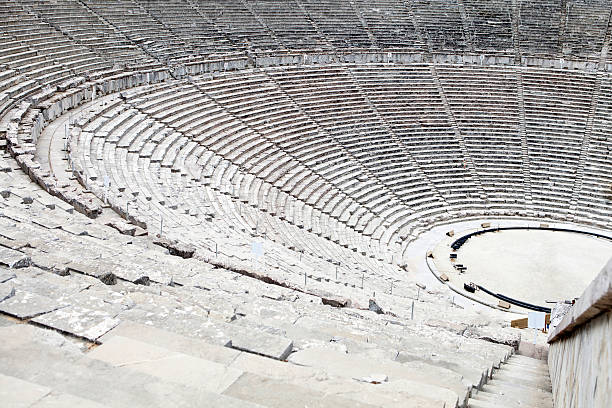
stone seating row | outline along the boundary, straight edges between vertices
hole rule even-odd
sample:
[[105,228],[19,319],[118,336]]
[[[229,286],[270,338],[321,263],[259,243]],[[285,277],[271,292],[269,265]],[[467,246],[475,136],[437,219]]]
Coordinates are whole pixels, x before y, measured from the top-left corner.
[[[247,92],[243,91],[226,94],[222,92],[223,98],[221,98],[217,95],[219,91],[213,91],[217,93],[210,94],[211,96],[215,96],[219,99],[222,99],[227,101],[226,105],[233,110],[238,108],[242,104],[240,103],[232,104],[230,98],[238,97],[237,101],[240,102],[244,99],[251,100],[250,98],[254,92],[252,89]],[[513,190],[509,188],[505,191],[509,194],[501,194],[501,197],[499,199],[500,203],[495,205],[499,207],[503,207],[504,203],[508,205],[508,207],[516,208],[520,206],[521,199],[513,199],[511,194]],[[494,188],[492,187],[494,184],[493,182],[488,184],[490,186],[487,190],[493,192]],[[171,158],[167,164],[174,161],[176,156],[170,156]],[[560,187],[556,189],[558,193],[565,187]],[[210,88],[211,92],[216,88]],[[255,82],[250,85],[254,85],[258,82]],[[198,86],[202,86],[201,84]]]
[[[298,1],[293,5],[271,7],[264,3],[252,3],[235,0],[221,2],[177,1],[164,2],[131,0],[74,2],[63,0],[60,7],[53,8],[48,3],[29,0],[2,3],[3,9],[27,8],[43,19],[56,25],[74,41],[86,46],[97,45],[97,50],[112,60],[128,63],[132,57],[146,64],[152,58],[177,61],[199,55],[211,55],[235,51],[264,53],[270,50],[288,50],[365,49],[374,48],[422,51],[428,48],[442,52],[459,50],[559,57],[572,56],[595,59],[599,57],[607,26],[607,11],[604,3],[573,1],[564,9],[551,0],[541,6],[551,13],[542,13],[530,4],[521,4],[515,7],[501,1],[454,3],[439,1],[418,2],[407,5],[399,1],[377,0],[373,3],[360,0],[347,5],[340,5],[333,1],[326,2]],[[180,24],[185,15],[198,31]],[[557,22],[567,20],[563,29]]]
[[[113,181],[112,185],[120,190],[124,190],[125,186],[132,185],[132,194],[134,195],[138,194],[139,196],[143,194],[137,191],[148,191],[142,186],[138,186],[134,187],[132,180],[114,180],[115,177],[121,178],[121,175],[117,176],[113,173],[117,172],[112,168],[106,169],[98,169],[96,173],[100,173],[104,172],[109,174],[113,174]],[[98,160],[98,163],[111,163],[111,166],[116,167],[118,162],[117,157],[112,157],[112,152],[110,157],[105,157],[105,160],[103,161]],[[113,137],[111,133],[106,131],[102,127],[100,134],[106,135],[107,139],[112,139]],[[96,154],[95,150],[101,150],[98,148],[93,148],[91,154],[92,157]],[[340,255],[336,254],[332,254],[331,259],[336,258]],[[148,197],[148,193],[144,193],[144,198]],[[132,212],[136,211],[132,203]],[[107,154],[108,150],[104,148],[105,155]],[[91,175],[85,178],[93,179]],[[83,132],[86,136],[89,132]],[[224,179],[220,175],[219,180]],[[118,194],[123,192],[124,191],[119,191]],[[289,238],[288,242],[292,242]],[[118,121],[122,121],[120,118]],[[176,172],[178,175],[179,171]],[[147,172],[144,173],[147,174]]]

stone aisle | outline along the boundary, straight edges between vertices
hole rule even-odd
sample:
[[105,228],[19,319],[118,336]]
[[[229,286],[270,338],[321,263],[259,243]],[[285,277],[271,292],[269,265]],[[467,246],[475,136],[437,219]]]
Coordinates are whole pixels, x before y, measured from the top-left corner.
[[519,355],[513,355],[507,362],[501,365],[500,369],[494,372],[491,380],[477,393],[473,395],[468,404],[469,408],[497,408],[501,407],[510,408],[526,407],[535,408],[553,408],[552,389],[547,362]]

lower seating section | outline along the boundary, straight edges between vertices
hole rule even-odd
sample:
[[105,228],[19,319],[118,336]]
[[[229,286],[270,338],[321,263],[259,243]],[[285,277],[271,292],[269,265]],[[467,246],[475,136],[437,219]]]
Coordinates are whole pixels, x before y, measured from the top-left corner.
[[[429,407],[465,405],[471,389],[486,384],[492,372],[512,354],[512,347],[481,340],[509,338],[511,329],[482,325],[482,317],[449,304],[449,300],[436,291],[422,292],[412,312],[401,295],[376,292],[376,303],[394,315],[374,313],[361,303],[370,289],[348,288],[345,295],[354,301],[352,309],[329,307],[327,298],[270,284],[203,261],[169,255],[152,237],[124,235],[80,214],[68,212],[18,170],[15,162],[4,156],[0,183],[3,193],[0,202],[0,320],[1,356],[0,374],[54,389],[65,398],[83,398],[114,405],[138,389],[126,385],[170,380],[169,373],[159,366],[155,371],[134,362],[142,352],[163,365],[154,353],[172,353],[181,360],[172,361],[176,398],[192,399],[196,392],[226,403],[273,404],[270,392],[253,392],[255,384],[265,384],[284,398],[285,394],[311,401],[357,406],[392,406],[407,399],[419,399]],[[80,384],[91,379],[118,386],[117,395],[87,391]],[[25,361],[35,361],[55,368],[47,377],[34,376],[40,368]],[[60,374],[84,370],[74,381],[59,381]],[[387,377],[383,380],[370,380],[372,363]],[[140,394],[132,403],[140,407],[144,398]],[[64,334],[66,338],[40,328],[54,329]],[[13,324],[22,320],[38,327]],[[431,317],[444,316],[445,325]],[[386,385],[378,387],[367,383],[377,381]],[[107,220],[117,227],[123,222]],[[189,375],[181,375],[190,366]]]

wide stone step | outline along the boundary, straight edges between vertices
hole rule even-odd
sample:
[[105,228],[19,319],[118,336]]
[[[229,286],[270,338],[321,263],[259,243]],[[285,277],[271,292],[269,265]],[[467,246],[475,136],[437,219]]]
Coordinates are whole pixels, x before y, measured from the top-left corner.
[[494,376],[496,380],[518,384],[526,386],[536,387],[544,390],[551,391],[551,382],[549,377],[545,376],[536,376],[530,375],[526,376],[512,371],[507,371],[503,370],[499,372]]
[[54,408],[65,407],[100,408],[107,407],[105,405],[69,394],[53,391],[51,388],[10,376],[0,374],[0,400],[3,406],[8,407]]
[[102,345],[89,353],[89,357],[101,360],[117,367],[126,367],[166,381],[174,382],[216,393],[228,395],[242,400],[254,402],[273,407],[281,407],[289,401],[294,401],[304,406],[315,406],[319,405],[345,407],[368,407],[373,405],[363,404],[356,401],[334,396],[327,393],[305,388],[285,380],[279,380],[250,373],[218,363],[186,354],[180,353],[139,341],[115,335]]
[[[292,389],[296,385],[315,394],[322,393],[329,396],[336,396],[351,400],[353,404],[357,402],[380,407],[403,407],[407,401],[421,407],[444,407],[445,401],[435,398],[436,387],[424,386],[420,383],[401,380],[372,384],[344,377],[333,377],[329,373],[325,374],[326,381],[321,381],[322,370],[301,366],[205,342],[199,339],[191,338],[150,326],[125,321],[100,339],[104,343],[116,336],[134,339],[174,351],[226,365],[227,367],[265,378],[268,385],[273,379],[279,382],[280,389]],[[263,380],[248,375],[248,381],[242,378],[236,385],[232,385],[232,392],[239,393],[238,384],[263,382]],[[263,394],[256,398],[265,398]]]
[[492,404],[496,406],[513,407],[522,407],[545,408],[552,407],[552,399],[550,396],[544,397],[537,393],[533,395],[529,393],[517,393],[508,395],[485,392],[486,391],[481,391],[474,395],[473,395],[469,402],[469,406],[473,406],[473,402],[475,401]]
[[0,328],[0,374],[9,375],[24,381],[32,382],[51,389],[59,393],[71,395],[114,407],[179,407],[194,406],[229,407],[258,407],[259,405],[222,395],[216,394],[199,388],[193,388],[170,381],[165,381],[150,375],[123,367],[115,367],[107,363],[85,357],[74,344],[68,342],[58,333],[23,324]]
[[451,371],[418,362],[401,364],[396,362],[375,360],[338,352],[333,350],[319,347],[314,347],[296,352],[289,356],[288,361],[300,365],[321,369],[332,375],[362,380],[378,376],[384,377],[390,382],[403,380],[421,384],[423,390],[429,389],[433,392],[428,396],[442,400],[449,406],[463,405],[467,400],[469,389],[462,381],[462,377]]

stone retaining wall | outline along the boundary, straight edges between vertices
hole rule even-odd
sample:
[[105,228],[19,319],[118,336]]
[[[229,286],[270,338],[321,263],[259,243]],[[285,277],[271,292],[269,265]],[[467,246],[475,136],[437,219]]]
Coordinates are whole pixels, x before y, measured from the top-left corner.
[[589,286],[557,327],[552,330],[549,339],[550,344],[548,361],[553,390],[555,408],[574,407],[612,407],[612,258]]

